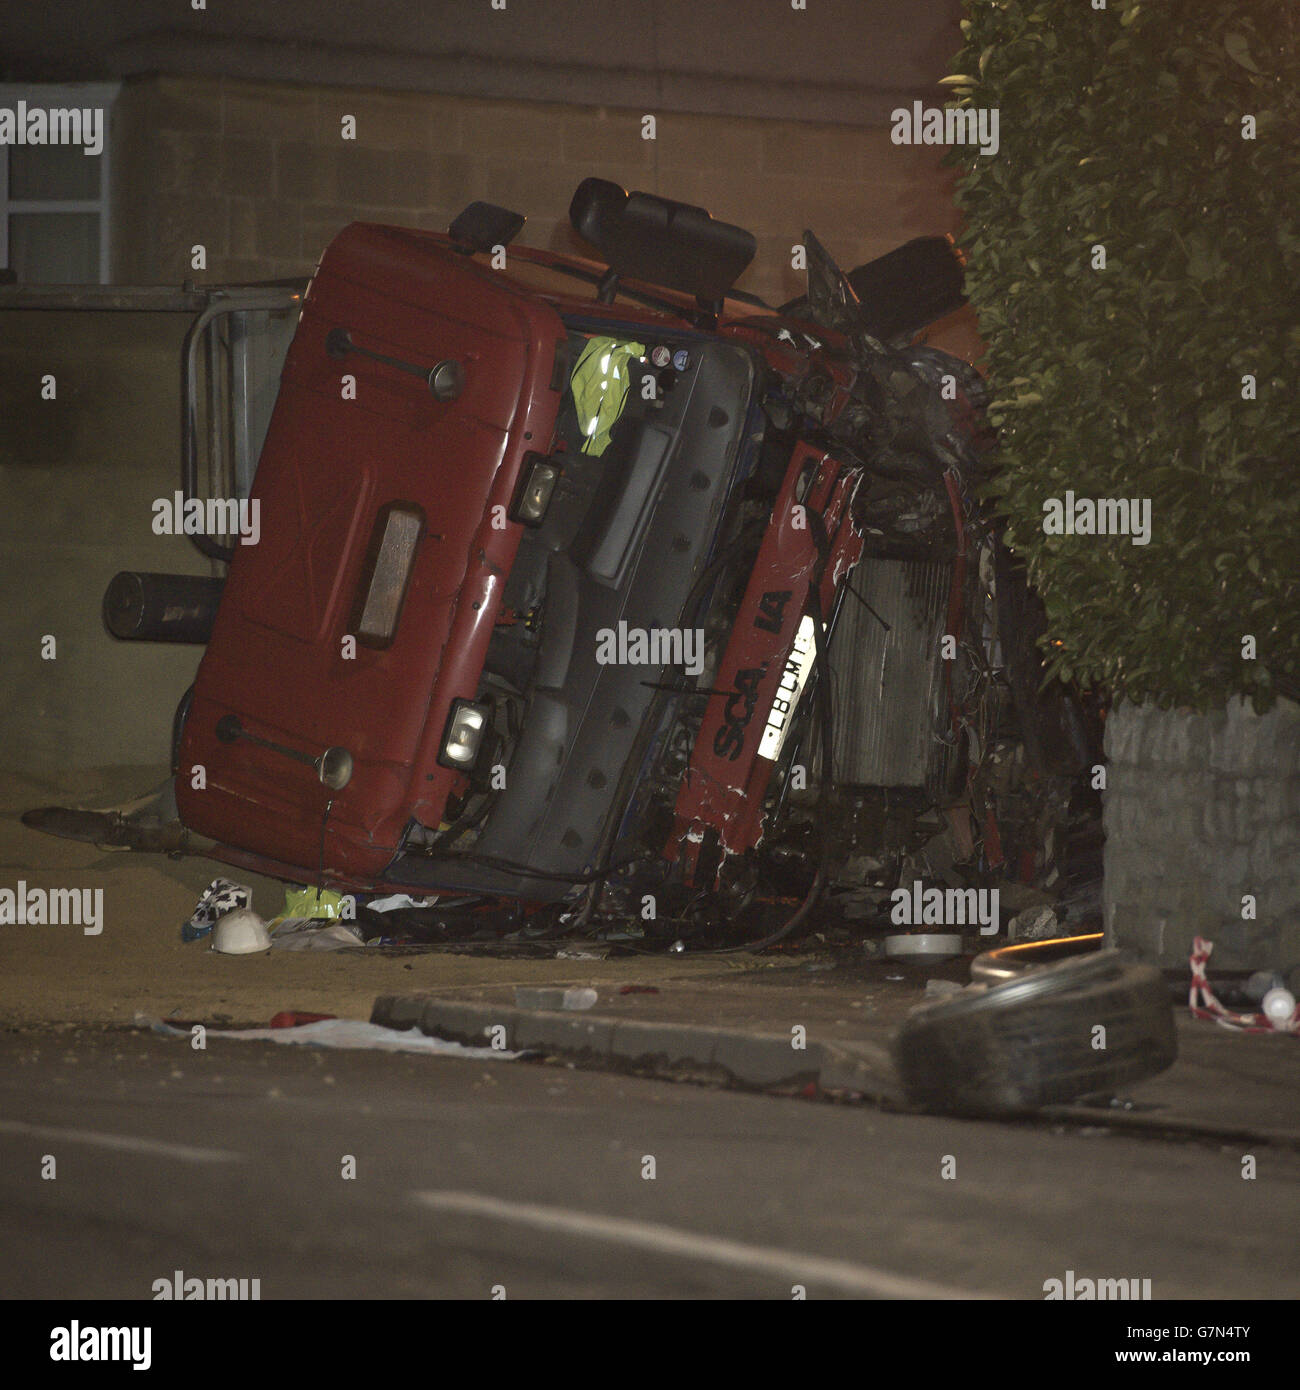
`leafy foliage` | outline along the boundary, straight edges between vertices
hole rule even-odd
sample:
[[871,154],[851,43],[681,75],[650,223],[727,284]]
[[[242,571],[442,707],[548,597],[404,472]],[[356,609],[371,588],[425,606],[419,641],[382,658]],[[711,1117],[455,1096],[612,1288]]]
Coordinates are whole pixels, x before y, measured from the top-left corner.
[[[947,87],[957,106],[999,109],[1001,145],[996,156],[955,145],[969,290],[984,335],[1002,447],[1000,471],[988,486],[1048,611],[1047,673],[1137,699],[1207,710],[1240,693],[1265,710],[1279,691],[1296,695],[1300,681],[1300,414],[1295,311],[1300,294],[1300,150],[1300,7],[1292,0],[1115,0],[1099,11],[1086,0],[966,0],[965,43]],[[1142,547],[1125,536],[1046,535],[1043,503],[1069,491],[1081,498],[1151,498],[1151,541]],[[1257,657],[1243,660],[1244,636],[1256,639]],[[1255,400],[1242,398],[1246,376],[1255,377]],[[1255,139],[1242,138],[1246,116],[1255,117]],[[1096,246],[1105,248],[1105,269],[1094,268]]]

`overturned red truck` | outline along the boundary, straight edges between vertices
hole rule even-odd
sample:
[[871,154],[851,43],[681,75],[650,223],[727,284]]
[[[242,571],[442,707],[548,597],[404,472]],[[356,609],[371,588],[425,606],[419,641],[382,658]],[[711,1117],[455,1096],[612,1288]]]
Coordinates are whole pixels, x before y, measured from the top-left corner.
[[845,275],[807,232],[807,294],[778,310],[732,288],[754,255],[754,237],[695,208],[590,178],[577,191],[569,215],[599,262],[511,246],[523,217],[475,203],[444,234],[354,223],[330,244],[305,295],[251,492],[261,518],[257,545],[235,545],[196,681],[178,716],[174,763],[179,818],[225,861],[301,883],[502,903],[558,923],[634,917],[668,940],[698,928],[755,937],[789,929],[813,903],[867,920],[898,884],[935,871],[933,848],[942,837],[945,881],[983,883],[1048,871],[1062,778],[1087,761],[1086,735],[1068,700],[1040,696],[1032,599],[974,494],[991,447],[982,378],[964,361],[916,342],[919,331],[963,304],[961,262],[947,238],[922,238]]

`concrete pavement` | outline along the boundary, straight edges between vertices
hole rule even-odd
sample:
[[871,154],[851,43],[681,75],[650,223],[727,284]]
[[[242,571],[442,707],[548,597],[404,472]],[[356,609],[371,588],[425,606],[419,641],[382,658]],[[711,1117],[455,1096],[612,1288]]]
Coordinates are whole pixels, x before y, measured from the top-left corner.
[[[876,959],[841,966],[824,956],[801,964],[785,962],[764,970],[736,968],[739,957],[713,957],[734,968],[657,984],[658,993],[638,992],[639,961],[624,962],[630,991],[570,971],[564,983],[595,988],[598,1000],[589,1011],[519,1008],[514,988],[487,984],[379,997],[371,1021],[482,1046],[495,1037],[498,1045],[635,1073],[787,1093],[812,1092],[900,1106],[903,1098],[890,1056],[890,1037],[909,1011],[923,1000],[927,979],[963,982],[969,977],[965,960],[925,968]],[[1044,1114],[1085,1124],[1104,1124],[1146,1133],[1176,1132],[1228,1139],[1243,1135],[1300,1149],[1300,1037],[1235,1033],[1189,1017],[1178,985],[1170,990],[1178,1018],[1179,1059],[1169,1071],[1129,1085],[1110,1103],[1051,1107]]]

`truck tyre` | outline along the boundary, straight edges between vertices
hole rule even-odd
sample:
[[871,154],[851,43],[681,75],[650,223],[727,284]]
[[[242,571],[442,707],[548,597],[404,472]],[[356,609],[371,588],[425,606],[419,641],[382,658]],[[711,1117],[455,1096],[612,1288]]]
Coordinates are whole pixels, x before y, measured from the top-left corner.
[[1120,1086],[1167,1069],[1177,1057],[1172,1007],[1162,973],[1153,967],[1131,962],[1118,951],[1107,950],[1028,971],[1009,983],[974,988],[957,997],[917,1009],[902,1025],[893,1043],[894,1059],[908,1103],[919,1109],[957,1115],[1014,1116]]

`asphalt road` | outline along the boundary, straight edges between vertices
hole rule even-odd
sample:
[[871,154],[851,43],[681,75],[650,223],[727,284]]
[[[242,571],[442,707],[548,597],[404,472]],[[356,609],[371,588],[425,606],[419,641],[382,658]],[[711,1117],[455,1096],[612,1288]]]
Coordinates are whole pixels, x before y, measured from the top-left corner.
[[530,1063],[343,1052],[211,1039],[206,1051],[136,1031],[7,1032],[0,1041],[0,1297],[150,1299],[159,1278],[258,1278],[262,1299],[284,1298],[582,1298],[790,1298],[797,1284],[811,1297],[911,1297],[946,1293],[1041,1299],[1046,1279],[1150,1278],[1154,1298],[1298,1298],[1294,1245],[1300,1199],[1300,1153],[1258,1146],[1255,1178],[1243,1178],[1243,1146],[1131,1138],[1106,1130],[966,1122],[722,1091]]

